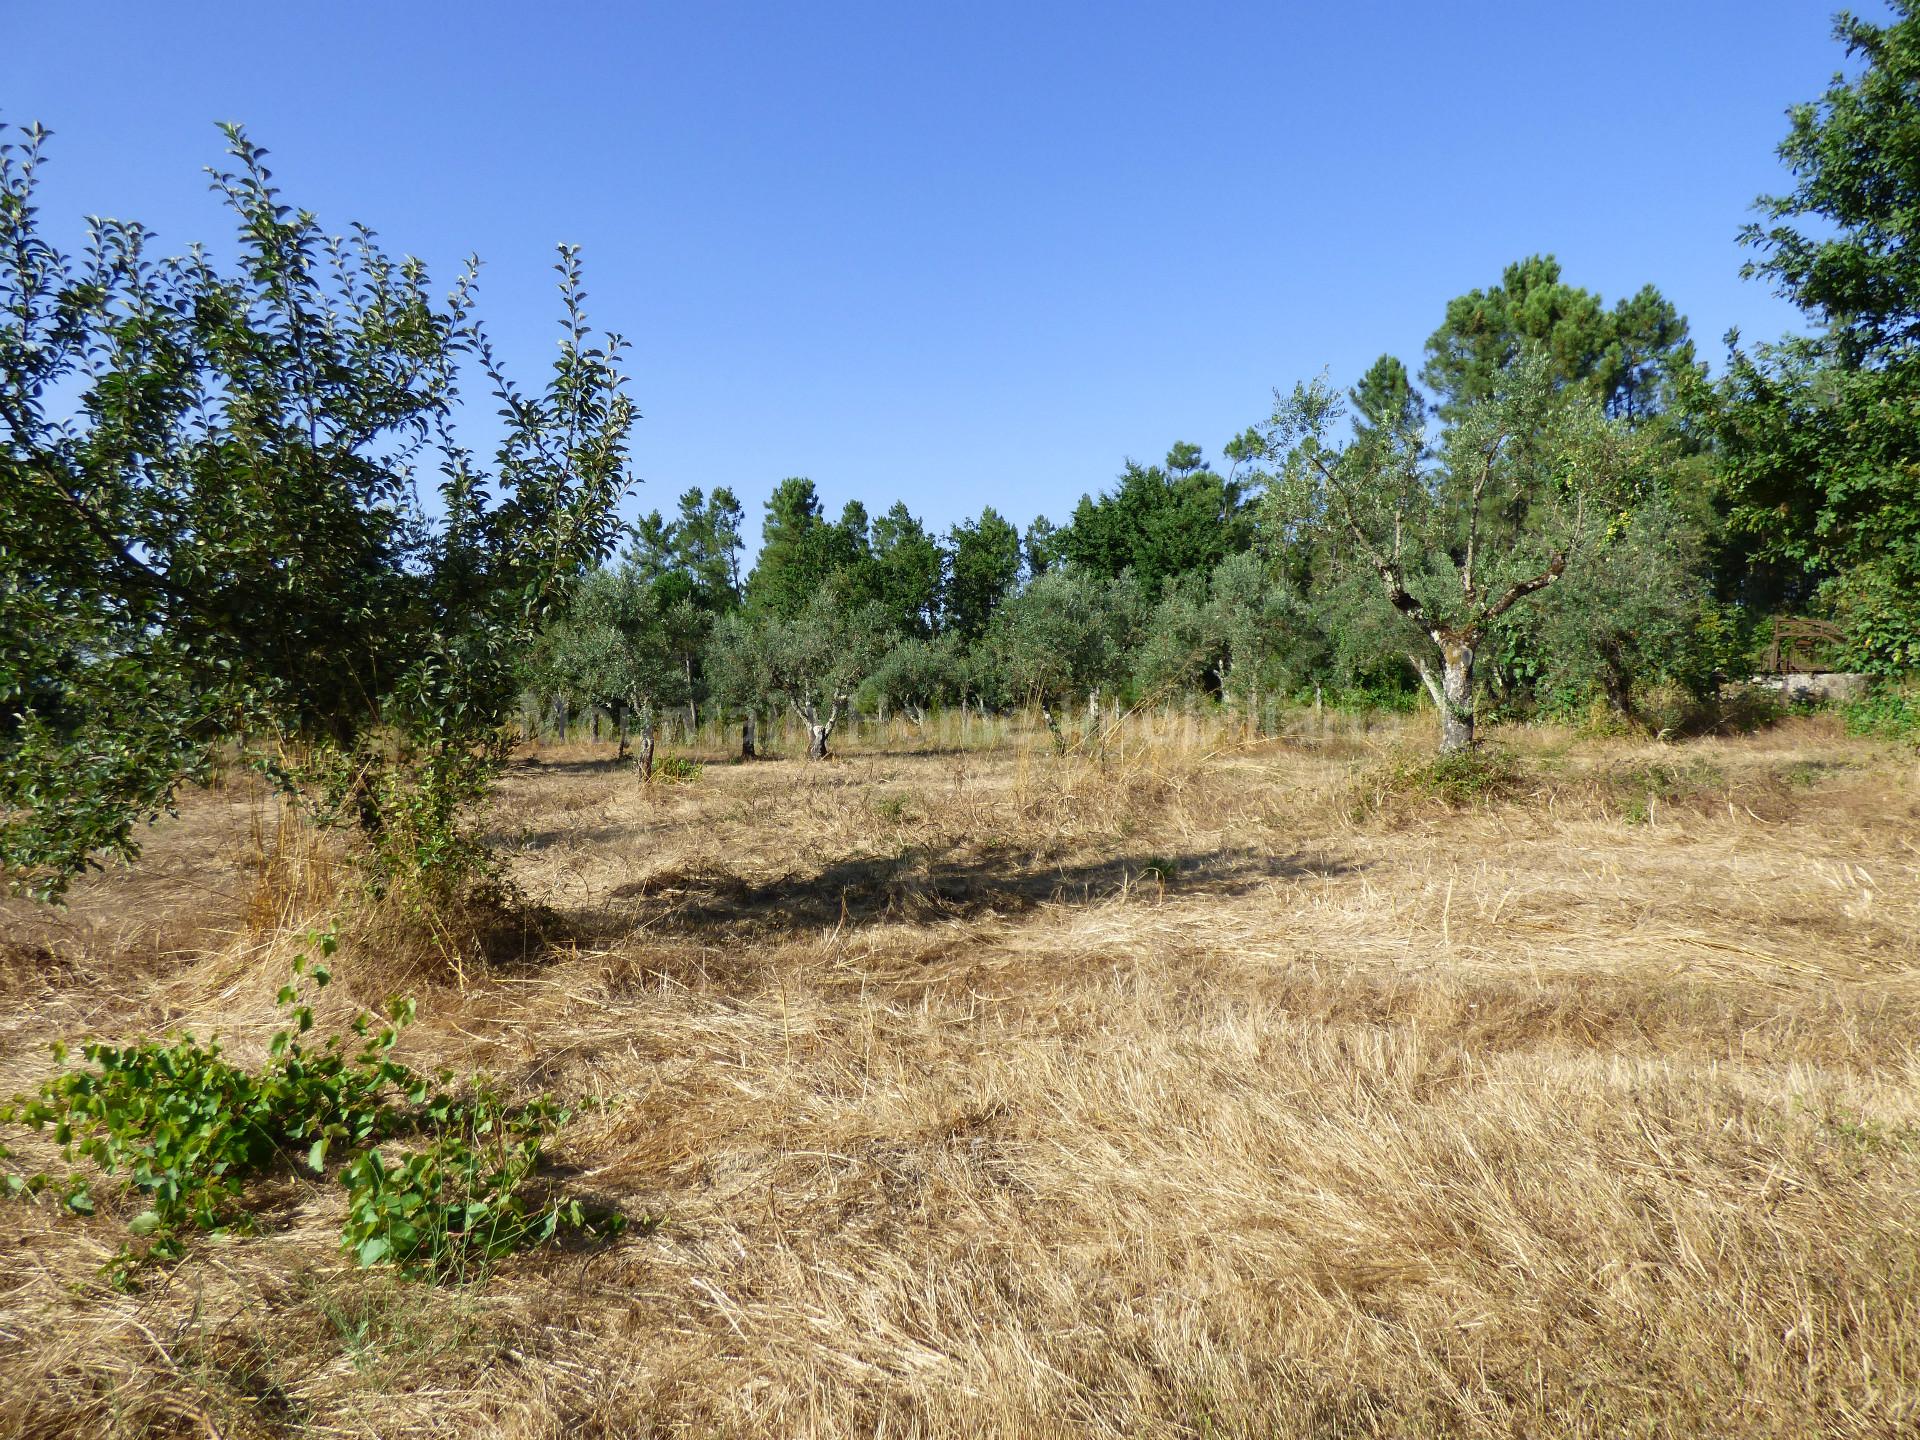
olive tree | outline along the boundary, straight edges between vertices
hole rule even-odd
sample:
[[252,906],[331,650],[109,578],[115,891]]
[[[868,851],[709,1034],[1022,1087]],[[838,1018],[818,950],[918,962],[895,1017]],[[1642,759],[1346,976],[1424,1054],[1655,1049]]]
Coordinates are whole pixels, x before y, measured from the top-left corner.
[[1492,626],[1515,606],[1558,582],[1621,496],[1632,443],[1624,424],[1609,421],[1595,401],[1554,387],[1546,362],[1528,355],[1498,372],[1489,394],[1462,404],[1433,447],[1412,412],[1340,439],[1343,403],[1324,382],[1298,386],[1278,403],[1260,438],[1266,454],[1280,463],[1268,480],[1271,498],[1298,537],[1324,539],[1330,566],[1367,571],[1409,642],[1408,657],[1440,711],[1442,752],[1461,750],[1474,742],[1476,653]]
[[1530,614],[1532,650],[1540,656],[1546,686],[1568,696],[1589,695],[1597,688],[1618,718],[1636,722],[1635,692],[1646,682],[1672,681],[1698,692],[1709,681],[1715,657],[1701,630],[1707,602],[1699,528],[1669,500],[1656,494],[1615,515],[1598,539],[1570,562],[1563,580]]
[[[788,705],[808,728],[808,759],[827,759],[831,736],[850,707],[854,693],[879,662],[892,641],[882,606],[850,603],[835,585],[822,585],[790,617],[762,611],[725,617],[717,627],[709,653],[709,667],[718,695],[729,705],[745,707],[750,715],[764,701]],[[750,754],[748,737],[743,734],[743,755]]]
[[774,690],[808,726],[808,759],[828,758],[830,737],[851,704],[853,693],[883,656],[890,642],[884,610],[876,604],[855,605],[842,598],[835,586],[826,586],[815,592],[795,617],[770,623],[766,637],[767,666]]
[[891,703],[901,709],[917,728],[925,725],[928,710],[960,692],[963,680],[963,665],[958,636],[951,632],[933,639],[911,635],[896,640],[878,660],[866,685],[883,703]]
[[1225,640],[1208,599],[1206,574],[1195,571],[1169,581],[1159,602],[1151,608],[1134,668],[1134,680],[1143,693],[1160,696],[1178,692],[1189,693],[1205,688],[1210,677],[1216,679],[1224,660]]
[[[1056,711],[1068,697],[1112,682],[1126,673],[1128,617],[1116,606],[1114,588],[1071,566],[1047,570],[1002,604],[994,614],[982,642],[984,666],[999,691],[1012,702],[1037,706],[1058,750],[1066,744]],[[1129,575],[1116,582],[1131,592],[1134,588]]]
[[738,610],[720,616],[709,633],[702,666],[711,696],[724,710],[742,717],[741,759],[754,760],[758,751],[757,715],[774,690],[765,616],[752,617]]
[[1215,673],[1223,703],[1235,704],[1258,722],[1263,694],[1287,689],[1307,679],[1325,661],[1326,641],[1290,580],[1279,574],[1258,552],[1249,550],[1222,560],[1209,579],[1205,620],[1215,640]]
[[688,684],[675,628],[675,606],[663,606],[656,592],[631,566],[593,571],[579,586],[567,613],[544,634],[536,676],[543,689],[604,711],[612,718],[618,733],[617,759],[626,759],[631,725],[639,728],[638,769],[642,779],[651,779],[660,710],[685,701]]

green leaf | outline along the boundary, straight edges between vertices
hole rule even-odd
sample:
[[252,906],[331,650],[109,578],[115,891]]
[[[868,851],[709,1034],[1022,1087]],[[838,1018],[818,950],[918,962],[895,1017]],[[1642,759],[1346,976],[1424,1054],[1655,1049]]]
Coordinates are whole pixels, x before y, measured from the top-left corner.
[[356,1253],[358,1262],[362,1267],[369,1267],[378,1263],[388,1255],[391,1247],[388,1240],[381,1236],[374,1236],[367,1239],[359,1246]]
[[157,1211],[149,1209],[135,1216],[128,1224],[129,1231],[138,1236],[148,1236],[161,1227],[162,1220]]

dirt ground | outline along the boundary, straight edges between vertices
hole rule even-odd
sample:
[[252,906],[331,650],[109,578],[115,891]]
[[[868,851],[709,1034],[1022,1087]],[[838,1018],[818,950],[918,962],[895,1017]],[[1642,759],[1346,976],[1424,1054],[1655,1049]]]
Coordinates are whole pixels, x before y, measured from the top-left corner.
[[1913,752],[1847,738],[1823,719],[1675,746],[1532,730],[1500,736],[1519,761],[1506,789],[1453,809],[1392,779],[1425,732],[1344,724],[1251,743],[1176,717],[1117,734],[1101,760],[1054,757],[1030,734],[990,746],[865,739],[834,762],[707,763],[691,780],[643,787],[592,745],[529,751],[509,771],[492,824],[516,883],[552,913],[545,940],[453,968],[351,919],[352,879],[263,792],[240,781],[187,799],[138,864],[84,881],[65,912],[0,906],[0,1094],[37,1085],[53,1038],[216,1029],[241,1056],[263,1043],[300,932],[346,914],[324,1023],[401,990],[420,1000],[402,1059],[493,1071],[514,1094],[587,1102],[553,1147],[570,1187],[657,1223],[613,1240],[518,1255],[482,1283],[436,1287],[356,1268],[338,1246],[339,1186],[291,1172],[257,1235],[209,1243],[134,1294],[110,1289],[98,1270],[124,1238],[125,1206],[80,1221],[44,1203],[0,1207],[0,1435],[709,1436],[1891,1435],[1920,1433],[1920,774]]

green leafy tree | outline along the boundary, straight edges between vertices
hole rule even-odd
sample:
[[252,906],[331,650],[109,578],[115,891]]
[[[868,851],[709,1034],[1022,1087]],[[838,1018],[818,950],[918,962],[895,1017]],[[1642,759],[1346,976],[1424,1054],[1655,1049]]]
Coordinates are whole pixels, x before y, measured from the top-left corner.
[[1719,393],[1701,407],[1725,451],[1725,493],[1732,529],[1751,543],[1758,558],[1796,571],[1845,622],[1859,663],[1874,670],[1900,671],[1920,666],[1920,165],[1920,19],[1909,0],[1893,0],[1891,24],[1874,24],[1844,13],[1836,21],[1836,37],[1862,66],[1854,76],[1837,75],[1820,101],[1796,106],[1779,152],[1796,182],[1788,193],[1761,201],[1765,219],[1748,227],[1742,238],[1758,252],[1746,271],[1771,281],[1808,313],[1818,332],[1743,352],[1737,343]]
[[1208,598],[1208,576],[1195,574],[1172,579],[1148,616],[1141,645],[1134,659],[1134,678],[1137,689],[1146,696],[1160,698],[1202,691],[1217,686],[1225,655],[1225,638]]
[[[1636,695],[1648,683],[1673,682],[1697,694],[1709,687],[1717,658],[1711,643],[1712,612],[1707,597],[1701,533],[1687,516],[1656,491],[1615,516],[1591,546],[1573,556],[1561,581],[1523,616],[1532,633],[1523,649],[1541,658],[1543,688],[1549,693],[1582,700],[1597,689],[1620,719],[1637,721]],[[1508,618],[1522,617],[1518,608]]]
[[[501,760],[520,659],[576,574],[605,555],[616,535],[634,407],[623,391],[617,336],[596,344],[584,319],[578,252],[563,246],[559,266],[565,311],[560,354],[543,389],[525,392],[508,380],[471,317],[472,266],[436,301],[421,263],[389,257],[363,227],[329,238],[311,214],[282,204],[261,150],[234,126],[225,131],[235,169],[214,174],[236,226],[235,262],[224,270],[204,251],[158,259],[137,223],[94,220],[84,254],[66,255],[39,232],[34,198],[47,132],[34,127],[0,150],[0,652],[0,861],[11,879],[49,896],[102,853],[135,854],[134,829],[205,768],[213,741],[243,733],[312,745],[327,809],[358,816],[380,870],[443,893],[482,866],[485,851],[466,822]],[[470,356],[490,381],[507,423],[488,470],[454,436],[459,361]],[[429,513],[415,493],[421,466],[438,469],[438,508]]]
[[1128,670],[1131,619],[1116,603],[1119,589],[1132,590],[1130,578],[1115,584],[1069,567],[1047,571],[1010,598],[996,611],[982,643],[983,679],[1007,701],[1038,707],[1058,748],[1066,746],[1058,712],[1069,697],[1118,682]]
[[827,759],[832,733],[849,709],[853,695],[885,653],[891,641],[884,612],[876,604],[850,605],[830,587],[818,591],[795,617],[767,622],[759,642],[764,648],[764,663],[773,693],[790,706],[808,728],[808,759]]
[[1662,408],[1668,387],[1693,364],[1685,320],[1651,285],[1608,309],[1597,294],[1564,282],[1558,261],[1551,256],[1533,256],[1506,267],[1500,284],[1450,300],[1443,321],[1427,342],[1421,382],[1438,397],[1440,414],[1450,419],[1495,392],[1501,375],[1525,352],[1539,357],[1554,384],[1576,386],[1616,417],[1636,420]]
[[814,482],[803,477],[790,477],[780,482],[767,501],[761,550],[746,584],[746,604],[757,611],[783,616],[795,615],[825,582],[831,570],[830,547],[824,532],[827,528]]
[[861,600],[874,600],[870,525],[865,509],[858,501],[848,501],[838,522],[826,521],[813,481],[793,476],[781,482],[768,500],[762,548],[746,586],[746,605],[752,610],[785,619],[797,617],[823,588],[833,581]]
[[964,657],[957,636],[951,632],[935,637],[908,635],[895,642],[878,661],[866,683],[875,699],[897,707],[918,727],[925,727],[928,711],[961,694],[965,680]]
[[709,494],[694,486],[681,495],[675,535],[675,559],[680,569],[694,580],[694,602],[711,614],[735,608],[740,602],[739,559],[743,544],[741,529],[745,511],[729,488],[717,487]]
[[938,543],[902,502],[897,502],[871,526],[869,575],[860,585],[886,614],[888,627],[904,635],[926,638],[932,634],[938,616],[945,561]]
[[946,597],[948,625],[969,643],[983,633],[995,610],[1018,582],[1021,568],[1021,542],[1019,532],[991,506],[985,507],[977,520],[954,527],[949,536],[951,574]]
[[740,604],[739,563],[743,510],[730,490],[719,486],[710,495],[694,486],[679,496],[677,517],[669,521],[657,509],[641,517],[634,525],[626,557],[647,583],[659,589],[664,603],[685,598],[707,613],[718,614]]
[[[725,617],[715,632],[708,659],[718,695],[727,706],[751,713],[768,701],[789,706],[808,728],[808,759],[827,759],[832,734],[851,706],[853,695],[873,671],[895,638],[888,630],[884,610],[872,603],[850,603],[834,586],[822,586],[791,618],[764,612]],[[743,754],[751,754],[752,736],[743,736]]]
[[1083,496],[1069,525],[1053,537],[1059,557],[1103,580],[1129,571],[1146,596],[1157,599],[1166,581],[1185,574],[1207,574],[1224,558],[1251,543],[1252,527],[1245,487],[1238,478],[1223,477],[1207,466],[1197,446],[1182,442],[1172,447],[1163,466],[1142,466],[1129,460],[1114,490],[1100,497]]
[[768,637],[770,623],[767,616],[738,611],[721,616],[708,635],[703,666],[712,699],[727,713],[742,719],[741,759],[754,760],[758,750],[757,715],[775,691]]
[[1293,583],[1259,552],[1247,551],[1224,559],[1209,578],[1206,621],[1215,643],[1215,670],[1220,697],[1250,715],[1259,716],[1262,694],[1280,694],[1301,684],[1324,667],[1326,641]]
[[567,613],[543,635],[536,682],[545,693],[566,695],[573,703],[599,708],[611,716],[618,734],[618,759],[626,758],[631,724],[639,725],[639,769],[642,777],[651,779],[660,709],[686,702],[689,681],[684,649],[687,642],[675,629],[688,624],[686,601],[663,605],[658,593],[635,566],[593,571],[578,587]]
[[1368,571],[1409,643],[1409,657],[1441,712],[1443,752],[1467,748],[1475,736],[1474,659],[1490,628],[1517,604],[1558,582],[1621,492],[1628,463],[1628,432],[1577,395],[1556,392],[1549,358],[1529,355],[1500,373],[1492,395],[1459,411],[1433,450],[1421,431],[1402,424],[1361,429],[1349,444],[1336,438],[1345,407],[1323,382],[1300,386],[1280,400],[1265,432],[1265,449],[1281,463],[1268,488],[1296,531],[1321,537],[1333,567]]
[[1348,393],[1357,426],[1376,428],[1408,427],[1417,424],[1423,403],[1413,385],[1404,363],[1391,355],[1381,355]]
[[1026,573],[1029,578],[1043,574],[1059,561],[1056,525],[1046,516],[1038,515],[1029,525],[1023,538],[1022,547]]

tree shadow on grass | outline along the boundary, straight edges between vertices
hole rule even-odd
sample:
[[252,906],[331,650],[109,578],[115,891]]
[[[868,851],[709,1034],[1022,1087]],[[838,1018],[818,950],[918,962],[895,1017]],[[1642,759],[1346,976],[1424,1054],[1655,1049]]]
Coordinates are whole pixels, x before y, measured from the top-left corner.
[[1218,849],[1197,853],[1124,855],[1078,865],[1037,864],[1006,853],[958,859],[921,850],[841,860],[814,874],[791,873],[769,881],[747,881],[719,867],[675,869],[621,886],[611,893],[618,915],[657,933],[750,938],[876,923],[930,923],[1017,914],[1045,904],[1091,905],[1125,892],[1153,897],[1203,895],[1229,897],[1248,894],[1277,879],[1350,875],[1357,867],[1346,861],[1244,849]]
[[611,773],[621,769],[631,769],[634,762],[632,754],[624,759],[617,759],[610,749],[606,755],[581,758],[549,759],[534,755],[516,757],[508,767],[508,773],[529,772],[541,775],[574,775]]

